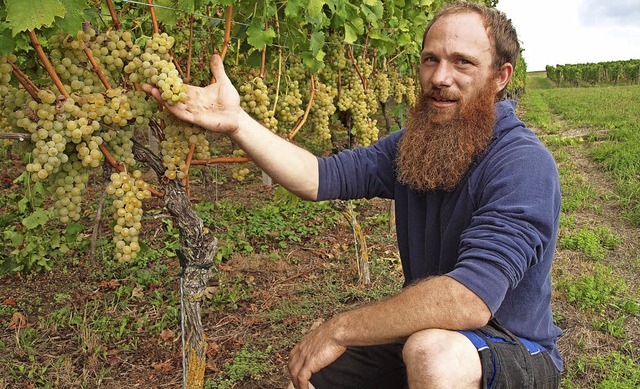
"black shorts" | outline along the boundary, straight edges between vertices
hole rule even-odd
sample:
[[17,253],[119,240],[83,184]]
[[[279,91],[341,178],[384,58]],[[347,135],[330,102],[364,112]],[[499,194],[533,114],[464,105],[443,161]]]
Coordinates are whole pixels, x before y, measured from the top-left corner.
[[[483,373],[483,388],[498,389],[504,388],[515,389],[525,388],[546,389],[558,389],[560,382],[560,373],[556,368],[547,351],[537,344],[516,337],[493,319],[487,326],[471,331],[459,331],[473,342],[479,352]],[[405,366],[402,359],[403,343],[386,345],[348,348],[346,352],[332,364],[313,375],[310,380],[316,389],[356,388],[365,389],[408,389]]]

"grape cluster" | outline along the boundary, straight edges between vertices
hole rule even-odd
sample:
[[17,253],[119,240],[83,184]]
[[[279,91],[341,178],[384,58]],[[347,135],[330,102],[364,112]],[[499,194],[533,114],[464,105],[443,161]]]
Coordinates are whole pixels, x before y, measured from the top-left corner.
[[165,139],[160,143],[163,163],[166,168],[164,176],[168,179],[184,179],[186,172],[186,159],[192,144],[195,145],[193,159],[210,159],[209,143],[206,137],[206,132],[202,128],[184,123],[172,116],[166,116],[164,132]]
[[110,177],[110,182],[106,189],[107,193],[114,197],[112,205],[113,213],[113,217],[115,224],[113,228],[114,234],[113,239],[116,249],[116,253],[115,258],[121,262],[128,262],[135,258],[140,249],[138,238],[141,227],[141,221],[143,213],[142,204],[142,200],[150,198],[151,194],[147,183],[141,178],[142,174],[139,170],[134,170],[130,176],[127,172],[112,173]]
[[278,122],[274,115],[274,111],[269,109],[270,101],[267,85],[266,85],[261,77],[256,77],[251,80],[244,83],[238,89],[241,95],[241,106],[245,111],[264,124],[269,129],[273,132],[277,132],[277,126]]
[[[342,92],[338,101],[338,106],[341,111],[349,111],[352,119],[354,128],[360,145],[365,147],[378,140],[378,134],[377,121],[369,116],[377,110],[377,100],[370,91],[366,94],[362,80],[354,68],[348,68],[346,76],[348,88],[343,87]],[[362,76],[366,79],[371,77],[372,67],[369,63],[359,60],[359,68]]]
[[124,69],[126,73],[130,74],[129,80],[135,83],[142,82],[154,85],[159,89],[162,97],[167,103],[172,104],[186,101],[187,86],[180,77],[179,72],[172,61],[170,51],[174,43],[174,38],[164,33],[154,33],[152,38],[146,41],[144,52],[139,55],[126,65]]
[[317,141],[321,144],[327,145],[330,144],[331,137],[330,124],[330,118],[336,112],[336,107],[334,104],[334,100],[337,95],[337,89],[327,84],[317,81],[315,87],[316,89],[315,96],[309,117],[309,122],[311,125]]
[[61,222],[66,224],[70,222],[79,220],[81,216],[81,205],[86,186],[89,180],[89,168],[84,166],[78,159],[76,155],[72,155],[69,162],[64,164],[61,170],[56,173],[53,177],[54,186],[51,188],[55,202],[53,208],[54,215]]
[[293,124],[303,116],[304,112],[302,108],[302,93],[301,93],[298,80],[294,80],[286,83],[286,93],[282,96],[277,108],[278,117],[277,118],[278,122],[282,122],[285,126]]
[[246,177],[249,173],[250,172],[248,168],[236,167],[232,167],[232,178],[240,182],[244,181]]
[[392,67],[389,71],[389,79],[392,86],[392,93],[394,97],[394,103],[399,104],[403,102],[403,98],[407,91],[406,85],[404,84],[402,76],[398,68]]
[[326,50],[327,52],[326,57],[328,60],[328,64],[323,67],[320,73],[320,77],[321,81],[331,86],[335,89],[338,89],[339,85],[339,75],[343,73],[347,67],[348,61],[346,57],[346,51],[343,37],[339,34],[334,32],[329,37]]
[[404,80],[405,88],[405,94],[407,103],[411,106],[415,105],[417,100],[416,85],[415,79],[411,77],[407,76],[406,76],[402,79]]
[[389,98],[391,94],[391,83],[389,77],[387,73],[383,71],[377,71],[372,79],[373,81],[371,86],[373,89],[379,103],[386,103]]

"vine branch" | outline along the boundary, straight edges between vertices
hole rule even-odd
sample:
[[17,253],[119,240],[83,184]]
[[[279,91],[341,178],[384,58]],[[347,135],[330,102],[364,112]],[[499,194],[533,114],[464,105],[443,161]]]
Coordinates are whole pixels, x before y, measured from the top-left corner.
[[28,33],[30,38],[31,44],[34,48],[39,58],[43,63],[46,69],[60,93],[66,97],[69,97],[69,94],[62,83],[59,77],[55,71],[51,63],[45,53],[39,41],[37,36],[33,30],[29,30]]
[[153,25],[153,32],[157,34],[159,31],[158,24],[155,12],[155,9],[153,5],[153,0],[147,0],[147,4],[148,3],[151,16]]
[[8,60],[7,61],[12,68],[12,72],[14,76],[18,81],[32,97],[35,100],[39,100],[37,95],[39,91],[38,87],[32,82],[28,76],[19,69],[19,67],[12,62]]
[[365,94],[367,91],[367,84],[366,80],[363,76],[357,64],[357,62],[354,56],[352,46],[348,46],[348,54],[356,71],[358,75],[361,80]]
[[97,74],[100,80],[107,90],[111,90],[111,87],[102,70],[95,59],[90,48],[86,44],[84,47],[84,51],[88,58],[92,66],[92,70]]
[[305,123],[307,119],[309,113],[312,106],[315,95],[315,77],[311,74],[310,83],[310,94],[309,101],[306,108],[303,116],[296,124],[292,130],[288,137],[289,141],[291,141],[299,131]]
[[111,16],[113,21],[113,25],[114,25],[116,30],[121,30],[121,26],[116,12],[112,2],[112,0],[106,0],[107,5]]
[[244,157],[219,157],[215,158],[201,160],[192,160],[191,163],[192,166],[199,165],[207,165],[219,163],[240,163],[247,162],[251,161],[250,158]]
[[227,9],[226,19],[225,24],[225,33],[223,43],[220,54],[222,59],[224,60],[227,51],[230,45],[230,38],[233,14],[233,5],[229,5]]

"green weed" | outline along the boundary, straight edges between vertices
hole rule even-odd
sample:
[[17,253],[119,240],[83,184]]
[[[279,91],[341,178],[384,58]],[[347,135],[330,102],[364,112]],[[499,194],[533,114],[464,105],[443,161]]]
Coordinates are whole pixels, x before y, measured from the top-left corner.
[[272,369],[273,365],[269,357],[271,351],[271,347],[267,347],[264,351],[260,350],[253,346],[245,346],[235,355],[232,361],[226,364],[224,368],[225,378],[217,382],[209,381],[205,382],[205,389],[228,389],[233,388],[235,384],[243,380],[249,379],[256,382]]
[[602,261],[606,255],[606,250],[613,250],[620,244],[620,237],[612,233],[608,227],[604,226],[594,228],[584,227],[572,233],[565,236],[561,236],[559,240],[559,247],[563,249],[575,250],[583,253],[586,257],[595,261]]

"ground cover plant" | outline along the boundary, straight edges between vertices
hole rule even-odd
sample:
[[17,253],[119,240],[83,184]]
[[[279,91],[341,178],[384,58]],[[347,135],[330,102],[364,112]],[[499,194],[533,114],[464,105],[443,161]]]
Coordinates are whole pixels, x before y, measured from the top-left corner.
[[639,330],[640,284],[637,277],[640,267],[638,212],[638,181],[636,156],[640,149],[637,117],[640,113],[638,102],[639,86],[554,89],[542,72],[529,74],[529,88],[520,105],[524,119],[539,135],[555,156],[560,174],[563,193],[562,214],[557,253],[552,276],[554,283],[554,306],[557,324],[566,332],[559,342],[566,364],[562,384],[563,388],[632,388],[640,385]]

